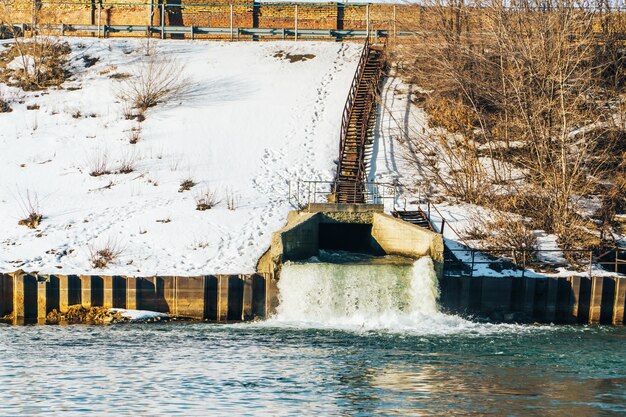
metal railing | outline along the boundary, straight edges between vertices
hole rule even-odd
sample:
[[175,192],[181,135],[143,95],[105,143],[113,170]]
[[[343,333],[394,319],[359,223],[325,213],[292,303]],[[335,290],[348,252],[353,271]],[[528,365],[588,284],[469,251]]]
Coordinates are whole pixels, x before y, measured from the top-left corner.
[[[44,29],[66,34],[77,32],[97,33],[99,37],[115,33],[143,33],[147,35],[158,34],[163,38],[167,35],[215,35],[235,40],[242,36],[302,39],[313,38],[363,38],[393,35],[409,35],[410,31],[396,30],[396,9],[417,7],[410,4],[398,4],[376,12],[376,19],[371,18],[370,9],[372,5],[368,3],[299,2],[293,3],[258,3],[248,2],[189,4],[169,4],[155,1],[141,3],[119,2],[35,1],[20,9],[15,7],[13,11],[28,16],[16,24],[31,32],[38,32]],[[68,22],[64,16],[68,9],[85,12]],[[344,8],[350,8],[350,19],[338,19],[337,14],[343,15]],[[192,25],[183,23],[188,17]]]
[[[299,209],[303,208],[312,203],[333,203],[337,181],[314,181],[288,180],[288,199],[290,204]],[[389,183],[373,182],[364,182],[363,192],[366,204],[384,204],[387,200],[395,204],[397,196],[397,186]]]
[[365,40],[358,64],[354,74],[348,94],[343,108],[341,129],[340,133],[339,150],[339,159],[337,169],[336,178],[339,178],[343,162],[343,152],[348,134],[351,116],[356,95],[365,67],[370,51],[370,39],[368,36]]
[[[315,29],[273,28],[212,27],[198,26],[166,26],[162,27],[145,25],[97,25],[69,24],[51,24],[39,25],[34,28],[28,24],[15,25],[21,33],[34,31],[41,32],[44,28],[47,34],[57,33],[63,37],[73,33],[83,32],[95,34],[99,37],[107,38],[111,34],[133,33],[146,34],[157,34],[163,39],[168,35],[189,35],[191,40],[195,40],[198,35],[221,36],[229,37],[232,41],[239,40],[241,36],[285,40],[291,39],[295,40],[310,39],[341,39],[345,38],[364,39],[368,37],[368,30],[337,30]],[[384,38],[388,36],[388,31],[384,30],[369,31],[377,38]]]
[[496,272],[507,271],[507,276],[524,278],[526,276],[535,276],[543,274],[558,273],[560,268],[570,269],[576,266],[576,271],[567,271],[576,274],[584,274],[591,277],[598,267],[605,271],[617,274],[626,274],[626,249],[613,249],[598,255],[592,249],[571,250],[516,249],[512,248],[490,249],[480,249],[470,248],[466,249],[448,249],[457,260],[449,260],[444,263],[444,276],[484,276],[485,272],[477,272],[487,268]]

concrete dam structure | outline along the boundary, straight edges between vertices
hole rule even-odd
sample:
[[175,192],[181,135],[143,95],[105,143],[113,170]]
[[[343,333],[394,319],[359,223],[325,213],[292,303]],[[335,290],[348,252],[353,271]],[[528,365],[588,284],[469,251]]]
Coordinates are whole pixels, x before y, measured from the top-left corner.
[[16,324],[44,322],[53,309],[64,313],[71,306],[118,308],[149,310],[192,319],[219,322],[277,318],[301,320],[311,317],[325,317],[330,322],[337,319],[347,321],[426,320],[429,315],[445,313],[499,322],[574,324],[625,324],[626,278],[619,276],[521,277],[456,277],[443,275],[443,237],[439,234],[385,214],[381,205],[348,204],[311,204],[307,210],[290,212],[286,226],[273,234],[271,246],[257,264],[258,273],[245,275],[165,276],[140,277],[77,275],[44,275],[19,271],[9,274],[0,274],[0,316]]
[[341,251],[363,253],[375,256],[397,255],[415,259],[428,255],[433,261],[439,276],[443,266],[443,239],[441,235],[400,220],[384,213],[382,205],[356,204],[310,204],[306,211],[296,211],[289,214],[287,225],[281,230],[273,234],[271,247],[260,260],[257,266],[258,273],[279,275],[282,263],[289,261],[301,261],[318,255],[320,250]]

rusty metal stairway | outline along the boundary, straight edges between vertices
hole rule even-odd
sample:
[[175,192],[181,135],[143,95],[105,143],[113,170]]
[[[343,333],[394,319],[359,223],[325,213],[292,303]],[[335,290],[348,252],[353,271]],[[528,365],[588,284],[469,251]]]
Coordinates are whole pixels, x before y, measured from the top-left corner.
[[339,159],[334,193],[336,203],[367,203],[366,178],[366,155],[371,152],[372,142],[372,132],[375,121],[376,103],[380,90],[380,84],[385,66],[384,54],[386,45],[372,45],[367,38],[344,109],[340,144]]

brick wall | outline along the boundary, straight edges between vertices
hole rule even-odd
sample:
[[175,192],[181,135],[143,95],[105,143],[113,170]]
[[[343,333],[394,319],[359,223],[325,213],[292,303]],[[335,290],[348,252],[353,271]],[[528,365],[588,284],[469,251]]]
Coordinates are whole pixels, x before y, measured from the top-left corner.
[[[302,29],[352,29],[363,30],[367,28],[367,7],[363,5],[356,5],[337,3],[255,3],[251,0],[242,2],[233,3],[233,26],[244,28],[295,28],[295,10],[298,5],[298,27]],[[230,27],[231,17],[231,2],[227,0],[194,0],[180,4],[180,0],[169,0],[165,16],[166,25],[185,26]],[[90,1],[75,1],[67,4],[42,4],[36,13],[39,24],[97,24],[97,3]],[[106,1],[102,1],[101,24],[112,25],[146,25],[150,20],[149,7],[144,5],[146,0],[122,0],[132,5],[119,5],[112,1]],[[393,27],[394,6],[386,4],[374,4],[369,7],[370,24],[372,29],[389,29]],[[16,0],[13,9],[13,21],[21,23],[30,23],[33,16],[32,1]],[[399,20],[415,22],[421,8],[412,5],[397,5],[395,14]],[[161,15],[160,6],[157,0],[151,20],[153,26],[160,25]]]

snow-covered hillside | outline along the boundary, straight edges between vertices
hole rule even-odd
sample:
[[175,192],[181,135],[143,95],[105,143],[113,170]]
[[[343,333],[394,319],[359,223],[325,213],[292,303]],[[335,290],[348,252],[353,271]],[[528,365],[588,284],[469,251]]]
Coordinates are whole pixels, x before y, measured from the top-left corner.
[[[124,118],[125,105],[116,98],[115,87],[120,81],[111,75],[131,73],[146,51],[143,40],[117,40],[71,39],[71,79],[63,84],[63,89],[28,93],[1,85],[1,92],[14,111],[0,115],[0,271],[25,270],[46,273],[166,274],[249,273],[270,243],[271,233],[281,228],[291,207],[287,201],[287,179],[331,179],[337,154],[342,108],[361,48],[359,44],[274,42],[270,43],[239,43],[168,41],[155,43],[159,55],[184,63],[184,74],[193,80],[194,93],[185,98],[149,109],[142,123]],[[119,258],[104,270],[94,270],[89,261],[91,248],[103,246],[110,241],[121,250]],[[37,194],[44,219],[35,231],[17,224],[24,216],[24,201]],[[94,161],[105,156],[111,171],[116,171],[123,160],[136,160],[133,173],[90,176]],[[211,210],[197,211],[195,197],[205,190],[216,191],[221,203]],[[233,211],[226,208],[227,189],[238,196],[238,208]],[[190,178],[197,184],[188,191],[178,192],[182,181]],[[286,53],[315,55],[295,62],[285,59]],[[138,143],[129,143],[131,130],[142,126]],[[86,67],[85,57],[98,59],[93,66]]]

